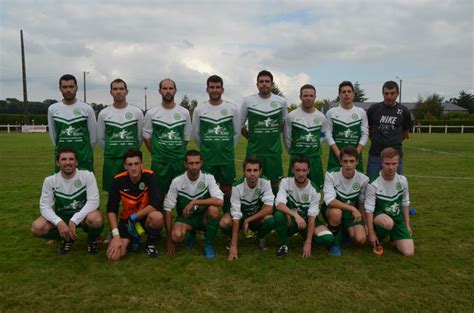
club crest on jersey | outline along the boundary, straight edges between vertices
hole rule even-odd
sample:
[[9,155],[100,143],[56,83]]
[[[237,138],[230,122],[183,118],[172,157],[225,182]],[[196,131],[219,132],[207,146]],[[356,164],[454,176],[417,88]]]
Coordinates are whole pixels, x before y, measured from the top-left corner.
[[302,197],[302,201],[307,202],[309,201],[309,195],[307,194],[303,194]]
[[133,118],[133,114],[131,112],[127,112],[125,115],[125,117],[127,120],[131,120]]
[[352,120],[354,120],[354,121],[359,119],[359,115],[357,113],[353,113],[351,116]]
[[200,190],[204,190],[205,188],[205,184],[203,182],[199,182],[197,186],[197,189]]
[[179,113],[175,113],[173,117],[174,117],[175,120],[180,120],[181,118],[181,114]]
[[82,186],[82,182],[78,179],[74,181],[74,187],[79,188]]
[[256,188],[255,192],[256,196],[261,196],[259,195],[263,192],[262,191],[260,188]]
[[277,108],[279,104],[278,102],[274,101],[272,101],[270,105],[272,108]]
[[144,182],[140,182],[139,186],[138,186],[140,191],[141,189],[143,191],[145,188],[145,183]]
[[402,188],[402,186],[400,182],[398,182],[397,181],[396,186],[397,191],[400,191]]
[[358,183],[353,183],[352,188],[355,192],[356,191],[360,190],[360,184]]
[[79,108],[75,108],[74,110],[73,108],[73,115],[78,116],[82,115],[81,114],[81,110]]
[[227,116],[229,113],[227,109],[222,109],[220,113],[221,113],[222,116]]
[[313,120],[313,123],[316,124],[320,124],[320,118],[319,117],[315,117]]

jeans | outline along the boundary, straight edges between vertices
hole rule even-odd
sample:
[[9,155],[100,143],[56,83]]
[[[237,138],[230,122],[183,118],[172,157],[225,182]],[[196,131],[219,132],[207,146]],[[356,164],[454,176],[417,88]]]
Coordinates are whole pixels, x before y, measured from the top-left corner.
[[[373,156],[369,155],[368,157],[367,166],[367,176],[370,178],[376,175],[380,172],[381,168],[381,161],[380,156]],[[403,158],[400,158],[398,167],[397,172],[399,174],[403,174]]]

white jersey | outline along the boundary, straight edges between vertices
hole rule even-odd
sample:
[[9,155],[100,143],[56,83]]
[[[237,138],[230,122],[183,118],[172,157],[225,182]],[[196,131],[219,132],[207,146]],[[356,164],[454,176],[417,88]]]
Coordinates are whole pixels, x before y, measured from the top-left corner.
[[103,151],[106,156],[118,158],[122,158],[125,151],[131,147],[139,148],[142,142],[143,119],[144,119],[143,113],[139,108],[129,105],[123,108],[117,108],[112,105],[104,109],[99,113],[97,129],[98,134],[98,142]]
[[337,144],[343,146],[350,145],[357,147],[358,144],[365,145],[368,140],[368,119],[365,111],[361,108],[354,106],[350,109],[345,109],[340,105],[337,107],[331,108],[326,114],[329,128],[326,134],[326,140],[329,145]]
[[259,178],[255,187],[250,189],[245,178],[244,177],[237,181],[232,188],[231,205],[230,213],[233,219],[241,219],[243,215],[247,216],[251,216],[260,211],[263,205],[268,205],[272,206],[274,201],[274,196],[272,192],[271,184],[269,180],[265,178]]
[[[207,199],[213,197],[223,200],[224,195],[217,184],[213,175],[201,172],[198,178],[194,181],[190,180],[186,172],[181,175],[173,179],[164,202],[164,210],[170,211],[174,208],[176,208],[178,216],[182,216],[182,211],[191,200],[196,199]],[[190,215],[197,214],[204,212],[207,209],[204,207],[196,207],[190,211]]]
[[397,173],[392,181],[388,181],[383,178],[381,174],[368,184],[366,193],[365,208],[366,212],[370,212],[377,215],[383,213],[388,215],[398,221],[403,221],[402,208],[410,206],[408,184],[406,177]]
[[62,219],[57,215],[68,216],[72,216],[70,220],[78,226],[89,213],[99,208],[99,193],[96,180],[93,173],[85,170],[77,170],[75,175],[69,179],[65,179],[60,172],[50,176],[46,177],[43,183],[40,201],[40,211],[42,216],[56,226]]
[[330,171],[326,172],[324,186],[324,203],[329,206],[329,203],[335,199],[358,208],[359,203],[364,203],[366,190],[369,179],[367,176],[355,170],[355,175],[349,179],[345,178],[342,173],[342,169],[338,169],[337,171]]
[[178,105],[171,109],[164,108],[161,104],[147,111],[144,119],[143,138],[147,140],[151,138],[152,144],[152,156],[154,160],[158,159],[179,160],[183,159],[186,152],[185,144],[191,137],[191,120],[188,110]]
[[321,155],[321,142],[324,134],[328,132],[328,123],[325,115],[316,109],[313,113],[308,113],[304,111],[299,107],[288,114],[287,118],[285,119],[284,136],[284,140],[287,150],[290,155],[300,155],[308,157],[317,157]]
[[321,197],[316,188],[310,181],[304,188],[299,188],[295,183],[294,177],[289,177],[287,178],[283,178],[280,183],[278,193],[275,200],[275,206],[281,203],[285,205],[292,210],[297,212],[301,217],[306,219],[308,216],[315,217],[319,214],[319,204]]

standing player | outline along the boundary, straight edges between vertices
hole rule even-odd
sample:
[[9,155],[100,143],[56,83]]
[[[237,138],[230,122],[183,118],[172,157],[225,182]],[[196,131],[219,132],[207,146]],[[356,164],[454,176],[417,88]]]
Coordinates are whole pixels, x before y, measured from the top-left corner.
[[[183,174],[173,179],[164,203],[164,210],[166,227],[168,232],[168,239],[167,248],[170,255],[174,254],[175,248],[175,243],[179,243],[183,241],[187,232],[194,232],[198,230],[202,230],[206,232],[205,238],[204,253],[207,258],[211,259],[215,257],[213,243],[218,230],[218,222],[219,208],[223,203],[223,194],[216,183],[215,179],[212,175],[201,172],[202,163],[201,154],[195,150],[189,150],[185,156],[185,162],[186,172]],[[177,215],[174,224],[172,224],[171,211],[174,207],[177,211]]]
[[271,182],[265,178],[260,177],[262,172],[261,162],[258,158],[250,156],[245,159],[243,165],[244,177],[237,181],[232,188],[231,209],[231,214],[233,219],[232,228],[229,227],[222,231],[228,234],[232,231],[230,250],[228,259],[231,261],[238,258],[238,248],[237,246],[239,229],[242,228],[245,234],[249,228],[253,231],[257,233],[257,248],[261,251],[265,251],[265,236],[274,229],[273,207],[274,197],[271,188]]
[[392,147],[398,150],[400,155],[400,162],[397,170],[399,174],[403,174],[403,158],[402,141],[408,138],[409,131],[413,124],[409,110],[406,107],[396,102],[399,92],[399,88],[397,83],[393,81],[388,81],[384,83],[382,90],[384,101],[380,103],[374,104],[367,111],[369,130],[369,134],[371,141],[371,148],[370,146],[367,168],[367,175],[370,177],[377,175],[381,168],[380,152],[387,147]]
[[414,256],[414,245],[410,223],[409,212],[409,196],[407,178],[398,174],[397,171],[400,156],[398,150],[391,148],[385,148],[381,153],[381,165],[382,169],[378,176],[373,177],[367,188],[365,204],[366,218],[369,240],[373,246],[376,254],[380,255],[383,253],[382,242],[388,234],[399,252],[406,256]]
[[327,170],[340,166],[339,160],[340,150],[349,144],[356,147],[359,154],[359,161],[356,169],[363,173],[362,155],[361,154],[363,147],[368,142],[368,125],[366,113],[363,109],[353,105],[354,91],[353,84],[349,81],[343,81],[339,86],[340,105],[329,110],[326,115],[328,121],[329,129],[325,136],[330,148]]
[[224,207],[223,205],[224,216],[223,220],[228,220],[232,223],[230,215],[230,200],[232,188],[232,184],[235,178],[234,148],[237,143],[240,136],[240,119],[237,105],[223,100],[222,95],[224,91],[222,78],[214,74],[207,79],[207,92],[209,96],[209,100],[200,104],[194,111],[192,127],[193,137],[201,152],[203,161],[203,170],[213,175],[224,194]]
[[277,210],[274,215],[275,223],[275,228],[277,232],[280,245],[277,256],[282,257],[288,254],[289,241],[288,237],[298,232],[305,238],[304,242],[302,256],[307,257],[311,256],[312,246],[312,242],[314,238],[316,244],[321,244],[329,247],[334,242],[334,237],[327,227],[319,223],[317,216],[319,213],[319,206],[320,196],[315,185],[307,178],[310,170],[308,158],[298,156],[293,159],[291,166],[294,177],[282,179],[275,202]]
[[[248,139],[247,152],[247,156],[254,155],[258,157],[263,163],[262,173],[271,180],[274,194],[278,189],[278,183],[283,174],[281,152],[282,154],[281,140],[280,135],[284,125],[284,121],[288,113],[286,99],[276,95],[272,94],[273,80],[273,75],[269,71],[263,70],[257,74],[257,87],[260,93],[246,97],[243,102],[241,108],[241,113],[242,135]],[[244,126],[248,119],[248,129]]]
[[159,92],[162,97],[162,104],[151,109],[147,112],[145,116],[143,133],[144,141],[148,149],[152,154],[152,161],[151,168],[155,173],[159,190],[163,196],[167,192],[172,180],[185,171],[184,164],[184,156],[186,152],[186,146],[191,136],[191,122],[188,110],[176,104],[174,98],[177,90],[175,82],[170,79],[163,79],[159,84]]
[[98,253],[98,247],[96,241],[103,229],[103,217],[98,209],[99,205],[99,194],[95,176],[90,171],[80,170],[76,168],[78,163],[74,149],[63,147],[58,150],[56,162],[59,168],[59,172],[53,175],[46,177],[43,184],[40,202],[40,206],[41,216],[33,222],[31,230],[33,235],[52,240],[62,240],[59,250],[59,254],[63,255],[69,252],[74,242],[77,238],[76,229],[78,226],[84,229],[87,233],[87,249],[89,254],[93,255]]
[[63,147],[72,147],[76,151],[78,163],[78,168],[93,171],[93,152],[97,139],[97,125],[95,113],[91,106],[78,100],[76,96],[78,88],[76,79],[73,75],[65,74],[59,79],[59,87],[63,97],[62,101],[51,105],[48,109],[48,123],[49,135],[55,147],[53,152],[57,155],[58,150]]
[[[290,164],[292,164],[292,160],[298,155],[307,157],[310,163],[311,170],[309,174],[309,179],[321,190],[324,183],[324,177],[322,164],[320,156],[322,152],[321,143],[321,133],[326,133],[328,128],[326,117],[313,106],[316,98],[316,88],[312,85],[307,84],[301,87],[300,92],[301,106],[289,114],[285,120],[284,137],[286,146],[290,156]],[[291,166],[289,166],[288,172],[288,176],[292,175]]]
[[340,160],[341,168],[334,168],[326,172],[324,187],[324,199],[325,205],[322,206],[322,214],[328,223],[328,227],[335,237],[335,243],[329,248],[333,255],[341,255],[338,237],[339,232],[342,226],[344,232],[347,232],[352,241],[357,244],[363,244],[366,240],[366,234],[362,212],[368,177],[356,170],[356,166],[358,161],[358,150],[352,146],[347,146],[340,150]]
[[126,82],[118,78],[111,82],[110,87],[110,93],[114,101],[112,106],[109,106],[100,112],[98,118],[98,142],[104,152],[104,162],[103,171],[102,190],[109,192],[114,176],[122,172],[124,168],[123,157],[124,153],[131,147],[139,149],[142,140],[143,114],[141,110],[127,103],[126,98],[128,91]]
[[[141,239],[139,232],[144,229],[148,237],[145,246],[145,250],[149,257],[154,258],[158,257],[159,253],[156,247],[163,224],[163,214],[157,210],[161,210],[156,182],[153,172],[142,168],[142,152],[134,148],[129,148],[123,156],[123,160],[126,171],[115,176],[110,189],[107,207],[108,218],[112,236],[107,251],[107,256],[109,260],[116,261],[125,256],[128,250],[136,251],[139,248]],[[117,222],[117,216],[119,211],[120,201],[123,208]]]

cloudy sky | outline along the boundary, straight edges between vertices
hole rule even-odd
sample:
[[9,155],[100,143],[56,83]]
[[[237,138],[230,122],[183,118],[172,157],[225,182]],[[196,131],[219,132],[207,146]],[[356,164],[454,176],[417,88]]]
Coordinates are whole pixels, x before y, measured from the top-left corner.
[[185,94],[200,102],[206,100],[205,81],[212,74],[220,75],[224,78],[225,99],[240,104],[244,97],[256,92],[255,82],[258,71],[267,69],[273,72],[277,84],[291,103],[298,102],[298,88],[305,83],[316,84],[319,99],[334,99],[337,95],[337,86],[342,80],[358,81],[371,101],[381,101],[381,86],[384,81],[402,79],[402,101],[415,101],[420,96],[425,97],[435,92],[447,98],[456,97],[461,89],[474,94],[473,19],[473,5],[471,0],[459,1],[419,0],[329,1],[309,0],[269,1],[232,0],[224,1],[174,0],[151,1],[84,0],[80,1],[18,0],[0,0],[0,99],[11,97],[22,99],[20,44],[20,28],[24,32],[29,100],[61,99],[57,80],[63,73],[71,73],[79,79],[78,98],[83,99],[83,71],[87,72],[87,101],[107,104],[111,102],[108,83],[119,76],[129,83],[129,102],[143,108],[145,90],[147,86],[148,108],[157,105],[162,100],[157,91],[158,81],[169,76],[178,83],[177,101]]

